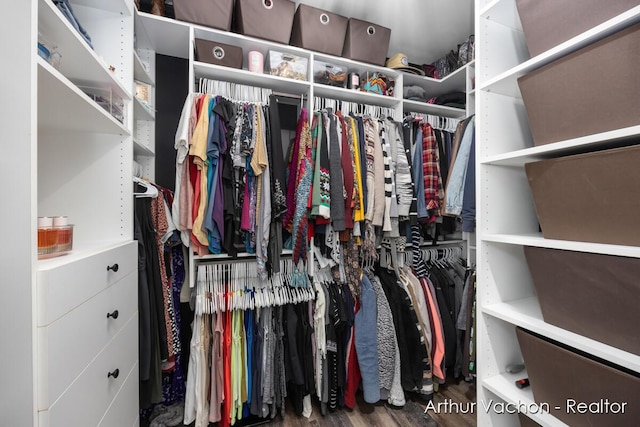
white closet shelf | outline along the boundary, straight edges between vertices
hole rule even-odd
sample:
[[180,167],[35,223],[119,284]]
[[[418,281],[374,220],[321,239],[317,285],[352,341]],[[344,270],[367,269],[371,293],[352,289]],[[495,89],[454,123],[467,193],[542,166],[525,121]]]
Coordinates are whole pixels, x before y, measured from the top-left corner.
[[57,130],[113,134],[130,135],[129,130],[90,98],[75,85],[47,62],[38,57],[37,61],[38,69],[38,127],[47,130]]
[[618,143],[623,144],[640,136],[640,125],[638,125],[572,139],[549,144],[541,145],[497,155],[488,156],[480,162],[483,164],[489,164],[520,167],[529,162],[576,153],[579,149],[596,149],[612,147],[612,143]]
[[196,79],[196,87],[198,82],[198,78],[206,78],[210,79],[266,88],[271,89],[274,91],[298,95],[308,93],[311,86],[311,82],[305,81],[295,80],[273,75],[256,73],[245,70],[232,68],[199,62],[194,62],[194,71]]
[[73,5],[80,5],[93,8],[107,11],[126,16],[130,16],[133,12],[134,7],[132,2],[125,0],[107,0],[109,1],[101,0],[73,0]]
[[484,7],[481,9],[480,14],[481,19],[487,19],[517,30],[522,32],[522,25],[519,16],[516,4],[516,0],[495,0],[490,2]]
[[457,69],[442,79],[438,79],[407,73],[403,73],[403,86],[405,87],[413,85],[424,87],[427,97],[433,97],[457,91],[462,92],[466,91],[466,69],[473,66],[475,61],[472,61],[467,64]]
[[359,91],[326,85],[316,84],[313,87],[314,96],[345,101],[390,108],[396,107],[402,100],[394,97]]
[[354,72],[360,74],[361,78],[364,72],[379,72],[391,77],[397,78],[402,73],[397,70],[377,65],[355,61],[347,58],[339,57],[317,52],[313,52],[314,61],[326,62],[346,68],[348,73]]
[[121,239],[123,240],[111,241],[76,242],[74,239],[72,252],[66,255],[40,260],[37,261],[38,271],[44,271],[61,267],[62,266],[73,263],[86,258],[94,256],[100,253],[125,246],[131,243],[131,240]]
[[573,251],[613,255],[640,258],[640,247],[634,246],[626,246],[596,243],[548,239],[543,238],[541,233],[527,233],[523,234],[483,234],[477,238],[487,242],[526,246],[530,246]]
[[136,48],[141,49],[149,49],[159,54],[181,58],[188,59],[191,47],[190,38],[190,24],[172,19],[136,11],[135,16],[136,40]]
[[[131,92],[123,86],[116,76],[108,71],[108,65],[104,64],[95,51],[90,47],[65,18],[51,1],[45,0],[39,0],[38,5],[39,11],[38,30],[52,43],[56,45],[62,57],[60,63],[60,72],[70,80],[79,85],[89,87],[97,87],[103,89],[111,89],[115,95],[125,100],[131,99]],[[113,3],[123,3],[120,0]]]
[[[235,258],[225,253],[221,254],[210,254],[201,256],[195,255],[193,256],[193,260],[198,261],[221,261],[226,260],[233,261],[231,260],[253,259],[257,256],[246,252],[239,252]],[[288,249],[282,249],[281,255],[287,256],[292,255],[293,251]]]
[[155,156],[155,154],[153,150],[146,146],[141,143],[135,138],[133,139],[134,145],[134,155],[139,156],[151,157]]
[[[555,60],[627,27],[635,23],[640,22],[640,6],[637,6],[563,43],[537,56],[526,61],[515,67],[488,80],[477,88],[482,91],[500,94],[516,98],[521,98],[520,90],[517,83],[517,79],[522,76]],[[497,3],[512,3],[516,0],[501,0]]]
[[[535,402],[531,388],[520,389],[515,386],[515,381],[527,377],[527,372],[521,372],[517,374],[510,374],[506,373],[488,378],[482,382],[482,386],[490,391],[507,403],[517,404],[522,404],[526,408],[535,408]],[[566,424],[559,420],[549,413],[533,410],[525,415],[540,425],[548,427],[568,427]],[[479,411],[484,411],[483,402],[478,402],[476,409]],[[490,403],[484,402],[485,406]]]
[[530,297],[517,300],[485,306],[482,312],[512,324],[529,330],[588,353],[634,371],[640,373],[640,356],[633,354],[549,324],[544,321],[537,297]]
[[149,109],[136,97],[134,97],[134,116],[136,120],[146,120],[150,121],[155,119],[155,113]]
[[453,118],[464,118],[467,110],[440,105],[427,103],[418,101],[408,100],[404,100],[402,100],[404,112],[411,112],[436,115]]
[[245,58],[249,51],[260,51],[267,60],[267,51],[272,50],[292,54],[310,59],[312,51],[293,46],[247,36],[240,34],[216,29],[195,24],[189,24],[194,30],[194,38],[204,39],[236,46],[242,48]]
[[137,52],[134,49],[134,79],[151,85],[155,85],[154,79],[149,73],[146,69],[144,65]]

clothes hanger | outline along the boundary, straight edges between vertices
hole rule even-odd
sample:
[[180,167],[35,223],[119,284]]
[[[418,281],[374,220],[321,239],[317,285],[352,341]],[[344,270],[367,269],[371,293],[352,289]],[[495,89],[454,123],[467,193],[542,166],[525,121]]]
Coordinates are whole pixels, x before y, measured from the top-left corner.
[[157,198],[159,193],[157,188],[147,181],[133,175],[133,182],[145,188],[145,192],[133,192],[134,196],[141,198],[147,197],[152,198]]

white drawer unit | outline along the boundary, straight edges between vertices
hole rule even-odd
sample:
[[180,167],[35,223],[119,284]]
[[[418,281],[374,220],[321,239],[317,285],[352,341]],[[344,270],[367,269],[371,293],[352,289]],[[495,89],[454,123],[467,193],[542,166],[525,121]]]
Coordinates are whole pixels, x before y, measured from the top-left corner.
[[138,398],[137,387],[137,375],[135,375],[134,387],[125,382],[137,364],[137,347],[138,317],[135,315],[130,318],[125,326],[83,371],[80,375],[62,395],[47,410],[39,412],[39,427],[97,426],[103,418],[119,392],[125,391],[121,399],[135,401],[134,411],[128,406],[122,406],[133,413],[122,415],[133,422],[136,415]]
[[130,426],[139,422],[138,394],[139,384],[139,371],[137,362],[126,379],[122,387],[104,416],[100,422],[99,427],[115,427]]
[[112,284],[117,282],[131,272],[137,270],[137,241],[124,243],[92,255],[84,257],[68,263],[46,265],[38,271],[37,286],[38,326],[45,326],[50,324]]
[[137,311],[137,272],[133,271],[116,283],[112,285],[48,326],[38,328],[38,410],[46,409],[57,399],[82,371],[125,325]]

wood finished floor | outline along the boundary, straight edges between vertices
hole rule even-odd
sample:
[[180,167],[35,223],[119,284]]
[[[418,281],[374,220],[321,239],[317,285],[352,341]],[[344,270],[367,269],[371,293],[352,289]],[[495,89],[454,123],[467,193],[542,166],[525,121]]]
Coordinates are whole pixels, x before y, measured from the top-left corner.
[[[319,406],[314,402],[313,412],[309,419],[297,415],[288,408],[284,419],[280,417],[262,425],[266,427],[397,427],[421,426],[426,427],[476,427],[476,414],[449,414],[429,412],[425,414],[426,403],[408,394],[405,407],[398,408],[382,403],[373,405],[365,403],[360,391],[357,396],[357,405],[354,410],[342,409],[327,413],[324,417],[320,412]],[[449,383],[434,395],[434,406],[449,399],[464,406],[469,402],[476,402],[476,393],[475,384],[461,381]]]

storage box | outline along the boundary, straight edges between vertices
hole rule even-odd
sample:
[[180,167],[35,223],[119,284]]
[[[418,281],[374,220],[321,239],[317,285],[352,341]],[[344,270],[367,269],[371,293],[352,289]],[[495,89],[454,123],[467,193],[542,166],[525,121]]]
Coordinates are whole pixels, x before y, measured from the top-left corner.
[[[551,414],[570,426],[607,426],[626,427],[637,426],[640,418],[640,405],[636,405],[640,393],[640,379],[637,373],[633,373],[558,343],[550,341],[523,329],[517,328],[517,335],[535,400],[537,404],[546,403]],[[579,413],[579,403],[587,404],[586,413]]]
[[524,32],[526,44],[532,57],[536,56],[602,23],[640,4],[640,0],[610,0],[606,1],[598,0],[517,0],[517,7]]
[[213,41],[196,38],[195,41],[195,59],[199,61],[222,66],[241,69],[243,65],[243,50],[239,47]]
[[348,21],[346,17],[300,3],[294,17],[293,26],[290,44],[299,47],[336,56],[340,56],[343,48]]
[[316,83],[340,87],[344,87],[347,77],[347,72],[346,68],[336,65],[319,61],[314,61],[313,71],[314,81]]
[[235,30],[240,33],[245,35],[273,41],[285,44],[289,44],[295,11],[295,2],[288,0],[236,0],[235,13]]
[[233,12],[234,0],[173,0],[173,5],[176,19],[219,29],[226,31],[230,31]]
[[640,228],[637,223],[640,216],[640,166],[640,146],[627,147],[540,161],[526,164],[525,169],[544,237],[553,239],[640,246]]
[[545,322],[640,356],[640,335],[638,328],[640,321],[640,259],[634,258],[533,247],[525,247],[524,251],[535,286]]
[[520,423],[520,427],[540,427],[540,424],[537,423],[530,418],[526,415],[522,413],[519,413],[518,416]]
[[268,63],[267,66],[270,74],[291,79],[306,81],[308,72],[308,58],[298,56],[286,53],[275,51],[269,51],[267,59]]
[[636,24],[626,29],[553,62],[518,79],[519,86],[526,109],[534,144],[539,145],[570,139],[640,124],[640,81],[637,75],[640,63],[640,24]]
[[86,95],[121,123],[124,123],[125,111],[124,101],[120,97],[116,96],[110,88],[103,88],[78,86]]
[[350,59],[383,66],[387,56],[389,45],[391,30],[388,28],[365,21],[360,20],[353,18],[349,18],[342,55]]

